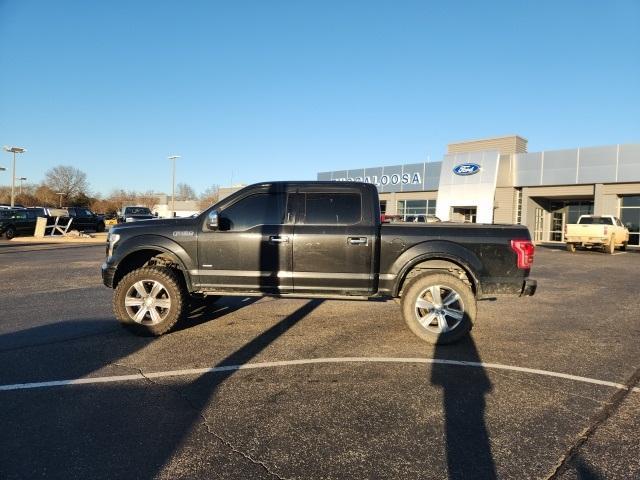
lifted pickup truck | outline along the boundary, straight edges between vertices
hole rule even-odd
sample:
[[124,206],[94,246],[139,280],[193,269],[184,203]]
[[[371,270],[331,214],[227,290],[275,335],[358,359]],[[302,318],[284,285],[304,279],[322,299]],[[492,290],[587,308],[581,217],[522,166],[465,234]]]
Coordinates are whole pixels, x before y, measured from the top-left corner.
[[565,241],[568,252],[575,252],[576,246],[589,247],[602,247],[604,251],[613,254],[617,245],[622,250],[626,250],[629,239],[629,231],[626,229],[618,218],[610,215],[600,216],[584,215],[579,217],[577,224],[569,224],[565,225]]
[[476,316],[476,300],[497,295],[534,295],[537,282],[528,278],[535,251],[528,231],[524,226],[435,223],[381,224],[377,190],[374,185],[352,182],[275,182],[249,186],[226,198],[194,217],[115,225],[109,233],[102,273],[104,285],[115,289],[113,303],[115,315],[124,326],[139,334],[160,335],[170,330],[180,317],[189,295],[262,295],[353,299],[400,298],[403,316],[410,329],[420,338],[431,343],[450,343],[467,335]]

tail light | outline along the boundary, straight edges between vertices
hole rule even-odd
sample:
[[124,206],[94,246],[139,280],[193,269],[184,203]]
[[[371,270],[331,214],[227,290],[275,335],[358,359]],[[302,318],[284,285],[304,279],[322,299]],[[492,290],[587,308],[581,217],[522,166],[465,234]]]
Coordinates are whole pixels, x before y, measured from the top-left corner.
[[511,240],[511,247],[513,251],[517,254],[517,267],[520,269],[530,269],[533,263],[535,247],[533,243],[529,240]]

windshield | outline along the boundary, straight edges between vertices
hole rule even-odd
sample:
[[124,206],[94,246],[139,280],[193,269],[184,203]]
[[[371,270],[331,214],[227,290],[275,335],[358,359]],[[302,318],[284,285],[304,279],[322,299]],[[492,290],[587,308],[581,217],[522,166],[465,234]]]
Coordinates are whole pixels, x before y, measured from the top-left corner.
[[143,207],[128,207],[126,208],[125,209],[125,215],[151,215],[151,212],[149,208]]

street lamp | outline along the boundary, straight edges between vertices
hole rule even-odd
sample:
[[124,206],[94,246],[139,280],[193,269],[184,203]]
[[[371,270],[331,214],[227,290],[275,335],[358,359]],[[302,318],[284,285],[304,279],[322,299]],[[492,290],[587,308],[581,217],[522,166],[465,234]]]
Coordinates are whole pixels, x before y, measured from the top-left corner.
[[175,167],[176,163],[175,160],[179,158],[181,158],[181,156],[177,155],[173,155],[168,157],[168,159],[173,161],[172,192],[172,203],[171,208],[172,212],[171,217],[175,217]]
[[17,179],[21,182],[20,183],[19,195],[22,195],[22,191],[23,181],[25,181],[28,179],[25,177],[21,177]]
[[62,197],[64,196],[64,192],[56,192],[57,195],[59,195],[59,208],[63,207],[62,206]]
[[3,146],[4,150],[8,152],[13,153],[13,165],[12,174],[11,197],[11,207],[14,207],[15,203],[15,171],[16,155],[17,153],[22,154],[27,150],[25,148],[13,146],[14,147]]

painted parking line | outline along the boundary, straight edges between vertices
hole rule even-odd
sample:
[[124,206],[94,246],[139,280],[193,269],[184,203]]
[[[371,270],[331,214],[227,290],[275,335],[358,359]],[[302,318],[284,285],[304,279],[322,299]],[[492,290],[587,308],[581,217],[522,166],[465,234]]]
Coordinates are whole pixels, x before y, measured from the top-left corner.
[[603,386],[640,393],[640,387],[631,387],[623,384],[591,378],[544,370],[500,364],[490,363],[428,358],[369,357],[341,357],[337,358],[322,358],[253,363],[238,365],[232,365],[207,368],[187,369],[113,376],[80,378],[75,379],[0,385],[0,391],[8,391],[66,386],[135,381],[140,381],[148,379],[170,377],[195,376],[206,374],[231,371],[315,364],[364,363],[395,363],[436,364],[505,370],[557,378]]

